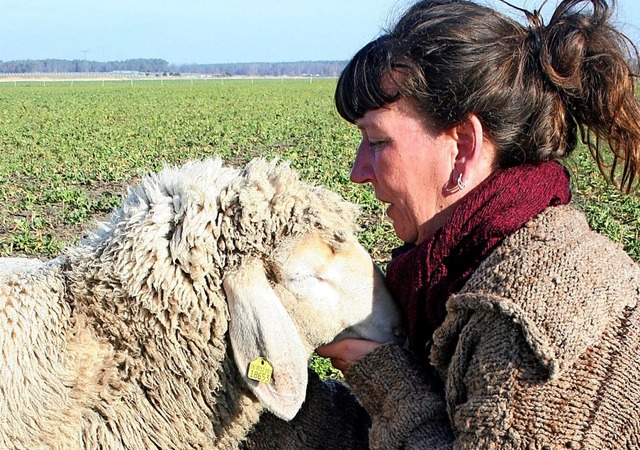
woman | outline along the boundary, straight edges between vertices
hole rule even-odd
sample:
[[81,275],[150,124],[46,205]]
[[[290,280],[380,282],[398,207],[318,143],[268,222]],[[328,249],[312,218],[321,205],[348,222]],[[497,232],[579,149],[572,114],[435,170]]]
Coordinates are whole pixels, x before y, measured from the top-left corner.
[[471,449],[640,448],[640,269],[621,249],[589,229],[583,214],[568,205],[571,197],[568,172],[557,162],[575,150],[579,138],[589,146],[601,170],[612,160],[608,178],[628,192],[633,188],[640,156],[640,107],[635,95],[630,50],[637,59],[635,48],[610,23],[611,9],[605,0],[564,0],[545,26],[538,13],[526,13],[530,26],[523,26],[489,8],[458,0],[422,0],[410,8],[391,31],[360,49],[342,73],[335,95],[339,114],[360,128],[362,137],[351,174],[352,182],[373,184],[377,198],[389,205],[387,212],[405,245],[395,251],[387,270],[388,283],[407,315],[410,348],[348,339],[317,349],[345,373],[345,380],[372,422],[337,384],[313,384],[304,410],[289,425],[267,418],[250,439],[256,448],[370,448]]

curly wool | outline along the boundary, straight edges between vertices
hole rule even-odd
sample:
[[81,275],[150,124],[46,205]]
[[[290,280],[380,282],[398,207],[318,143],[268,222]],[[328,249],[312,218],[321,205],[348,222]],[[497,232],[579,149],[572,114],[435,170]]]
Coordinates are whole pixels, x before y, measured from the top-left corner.
[[[22,361],[17,351],[1,360],[22,370],[1,371],[18,374],[25,379],[8,380],[13,398],[0,403],[0,416],[13,426],[0,439],[1,447],[24,448],[193,448],[217,448],[234,448],[258,418],[262,408],[243,385],[226,338],[229,315],[221,285],[224,272],[240,265],[248,254],[267,259],[274,246],[287,234],[315,231],[337,246],[356,230],[356,208],[325,189],[309,187],[284,163],[254,160],[243,169],[223,168],[221,159],[212,159],[162,171],[145,179],[129,192],[121,208],[77,246],[67,250],[63,256],[28,274],[9,274],[0,297],[15,300],[13,305],[0,305],[5,312],[15,310],[16,320],[1,324],[0,340],[13,335],[12,346],[35,346],[40,357]],[[21,405],[26,401],[33,416],[25,420]]]

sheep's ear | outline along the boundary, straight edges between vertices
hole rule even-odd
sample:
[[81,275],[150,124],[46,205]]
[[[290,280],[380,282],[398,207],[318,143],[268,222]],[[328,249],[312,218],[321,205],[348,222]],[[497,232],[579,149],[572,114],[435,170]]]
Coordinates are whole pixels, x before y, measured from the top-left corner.
[[[295,416],[304,400],[307,382],[307,353],[294,323],[268,281],[262,263],[256,260],[252,260],[242,265],[236,272],[227,276],[223,282],[230,313],[230,336],[235,362],[244,379],[258,399],[267,409],[280,418],[290,420]],[[250,378],[249,367],[258,371],[253,371]],[[269,367],[273,371],[269,377]]]

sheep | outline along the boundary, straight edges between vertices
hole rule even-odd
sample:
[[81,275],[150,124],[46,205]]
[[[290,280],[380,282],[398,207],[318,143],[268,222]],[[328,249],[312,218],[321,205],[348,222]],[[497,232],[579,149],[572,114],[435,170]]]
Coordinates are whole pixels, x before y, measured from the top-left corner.
[[40,260],[35,259],[19,258],[13,258],[5,257],[0,259],[0,275],[6,272],[17,271],[15,270],[33,268],[40,266],[42,264]]
[[0,448],[18,449],[235,449],[266,409],[286,421],[294,417],[304,400],[307,380],[307,362],[315,348],[338,337],[356,336],[383,342],[395,340],[401,327],[401,317],[384,285],[383,277],[356,238],[357,208],[329,190],[303,183],[286,162],[255,159],[241,169],[225,167],[219,157],[166,168],[144,178],[138,186],[130,188],[121,206],[76,245],[65,249],[59,257],[45,262],[12,258],[0,261]]

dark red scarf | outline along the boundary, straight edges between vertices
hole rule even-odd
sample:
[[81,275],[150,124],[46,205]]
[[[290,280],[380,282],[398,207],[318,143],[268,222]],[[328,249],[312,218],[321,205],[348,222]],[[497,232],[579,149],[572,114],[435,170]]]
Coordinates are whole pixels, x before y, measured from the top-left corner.
[[533,165],[527,165],[494,171],[488,178],[462,198],[449,220],[433,237],[418,245],[406,244],[392,251],[392,259],[387,268],[387,284],[403,308],[408,322],[410,341],[416,351],[421,352],[435,329],[443,322],[446,312],[446,302],[451,294],[459,291],[485,258],[507,237],[548,207],[569,203],[571,196],[568,171],[556,161]]

